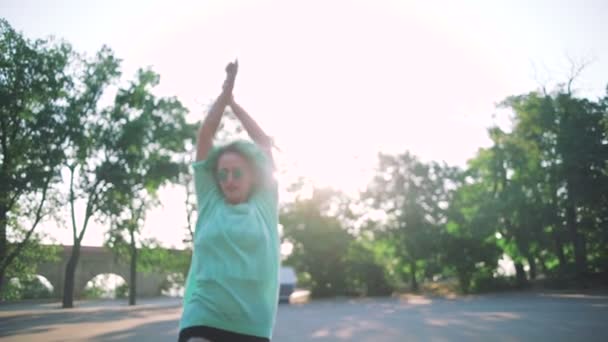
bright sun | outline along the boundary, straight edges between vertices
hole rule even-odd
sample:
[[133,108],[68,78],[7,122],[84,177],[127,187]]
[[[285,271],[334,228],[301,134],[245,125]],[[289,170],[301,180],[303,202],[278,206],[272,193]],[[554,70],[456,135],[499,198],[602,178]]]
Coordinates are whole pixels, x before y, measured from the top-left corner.
[[283,175],[281,181],[286,185],[302,177],[316,187],[329,187],[353,195],[365,187],[370,178],[374,163],[373,154],[364,157],[346,153],[335,149],[326,147],[322,144],[317,145],[313,144],[305,146],[294,146],[293,149],[285,150],[277,155],[277,159]]

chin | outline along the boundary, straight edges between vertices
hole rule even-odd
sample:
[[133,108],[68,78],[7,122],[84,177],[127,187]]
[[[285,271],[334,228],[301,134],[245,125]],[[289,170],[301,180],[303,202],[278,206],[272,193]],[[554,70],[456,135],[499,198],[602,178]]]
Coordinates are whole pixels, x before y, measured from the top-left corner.
[[230,204],[234,205],[242,203],[246,201],[246,200],[239,197],[234,197],[232,198],[227,198],[227,200]]

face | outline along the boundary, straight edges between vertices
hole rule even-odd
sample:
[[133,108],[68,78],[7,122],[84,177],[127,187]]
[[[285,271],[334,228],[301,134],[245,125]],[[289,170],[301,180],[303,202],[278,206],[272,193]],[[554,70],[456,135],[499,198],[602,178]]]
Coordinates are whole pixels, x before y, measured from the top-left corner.
[[217,173],[217,177],[220,187],[227,202],[231,204],[236,204],[246,202],[254,185],[255,178],[253,170],[247,159],[237,153],[231,152],[226,152],[221,155],[218,161]]

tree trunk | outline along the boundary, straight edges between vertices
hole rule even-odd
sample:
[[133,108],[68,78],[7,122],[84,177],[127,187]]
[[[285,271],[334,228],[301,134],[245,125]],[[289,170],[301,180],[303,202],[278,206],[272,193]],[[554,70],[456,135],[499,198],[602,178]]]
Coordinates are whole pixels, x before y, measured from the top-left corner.
[[133,231],[131,229],[130,234],[131,241],[130,242],[130,252],[131,256],[130,265],[129,293],[129,305],[136,305],[136,279],[137,271],[136,273],[137,257],[137,249],[135,244],[135,240]]
[[460,288],[463,294],[468,294],[470,290],[471,282],[471,277],[470,273],[466,271],[461,270],[459,271],[458,272],[458,277]]
[[543,254],[539,254],[538,258],[540,269],[540,270],[545,277],[547,276],[549,271],[547,267],[545,259],[542,255]]
[[[529,279],[533,281],[536,277],[537,271],[537,267],[535,258],[531,250],[529,241],[530,237],[520,234],[515,235],[516,244],[518,248],[520,253],[525,257],[528,263],[530,276]],[[526,274],[522,264],[521,272],[523,272],[524,282],[526,281]],[[527,230],[524,226],[524,230]]]
[[0,209],[0,266],[2,266],[0,269],[0,294],[2,294],[7,269],[8,269],[7,265],[3,265],[8,255],[7,232],[7,215],[8,211],[4,204]]
[[416,261],[412,261],[414,262],[411,262],[411,287],[412,291],[417,292],[418,290],[418,285],[416,277],[416,273],[417,269],[416,265]]
[[63,301],[62,308],[73,308],[74,290],[75,277],[75,273],[80,253],[80,244],[75,244],[72,248],[72,252],[66,266],[66,270],[64,284],[63,297]]
[[527,258],[528,263],[530,268],[529,275],[530,280],[535,280],[537,275],[537,266],[535,258],[531,253],[528,253]]
[[564,275],[567,268],[567,261],[564,252],[564,245],[562,232],[563,230],[563,225],[562,220],[559,214],[560,210],[558,195],[558,187],[556,184],[558,178],[557,174],[557,170],[554,165],[551,169],[551,205],[553,214],[552,218],[553,222],[553,238],[555,242],[555,252],[559,262],[559,271],[560,275]]
[[523,264],[520,262],[516,262],[515,264],[517,285],[519,288],[523,288],[525,286],[526,282],[526,275]]
[[563,275],[566,269],[567,263],[565,256],[563,247],[563,243],[561,235],[559,231],[555,230],[553,234],[553,239],[554,237],[556,255],[558,259],[559,263],[559,270],[562,275]]
[[574,248],[576,273],[578,277],[582,277],[586,272],[586,246],[584,238],[578,230],[577,223],[576,210],[572,200],[568,200],[568,203],[566,209],[566,223],[571,239]]
[[1,301],[3,290],[4,284],[5,272],[3,269],[1,272],[0,270],[0,299]]

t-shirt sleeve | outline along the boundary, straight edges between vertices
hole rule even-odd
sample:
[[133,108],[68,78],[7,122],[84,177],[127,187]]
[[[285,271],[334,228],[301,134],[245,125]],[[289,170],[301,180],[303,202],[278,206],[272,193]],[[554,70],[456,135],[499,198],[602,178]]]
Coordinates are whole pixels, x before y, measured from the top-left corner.
[[215,180],[212,168],[210,165],[209,158],[204,160],[197,161],[192,164],[194,175],[195,192],[196,194],[198,213],[203,213],[208,211],[217,203],[221,200],[221,196]]

